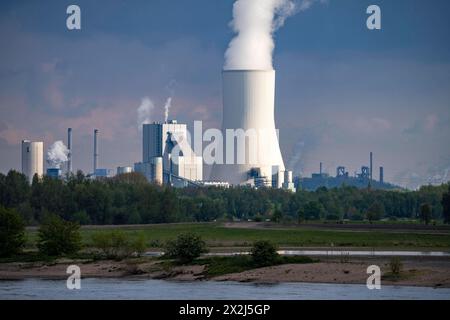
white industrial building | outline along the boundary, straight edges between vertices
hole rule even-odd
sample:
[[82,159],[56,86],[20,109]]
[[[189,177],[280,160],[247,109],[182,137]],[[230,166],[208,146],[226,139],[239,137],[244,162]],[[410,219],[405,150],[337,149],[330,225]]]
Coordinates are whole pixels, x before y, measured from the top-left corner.
[[42,177],[44,172],[44,159],[43,152],[44,146],[43,142],[32,142],[28,140],[22,140],[22,174],[26,175],[30,183],[31,183],[34,176],[36,173],[40,177]]
[[191,147],[187,138],[187,125],[178,123],[174,120],[164,123],[143,124],[143,157],[142,162],[135,164],[135,171],[144,174],[148,180],[158,183],[167,183],[172,185],[183,186],[190,182],[194,182],[203,180],[203,164],[202,157],[195,154]]

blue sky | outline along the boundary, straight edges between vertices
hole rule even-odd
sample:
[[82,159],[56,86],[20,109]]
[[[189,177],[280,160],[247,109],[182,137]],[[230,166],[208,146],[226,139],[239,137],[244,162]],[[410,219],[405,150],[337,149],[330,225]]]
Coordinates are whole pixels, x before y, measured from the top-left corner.
[[[232,18],[232,0],[212,0],[83,1],[13,1],[3,0],[0,5],[0,172],[13,168],[20,169],[20,139],[44,140],[47,148],[55,140],[65,140],[67,126],[74,127],[74,167],[89,171],[91,167],[92,131],[95,126],[101,131],[100,166],[114,168],[120,165],[129,165],[141,159],[140,134],[137,127],[136,112],[142,98],[147,96],[155,102],[154,120],[162,120],[164,100],[174,93],[171,117],[191,124],[195,120],[204,120],[204,127],[221,127],[221,73],[224,53],[233,35],[228,25]],[[277,71],[276,123],[280,130],[281,146],[285,162],[297,173],[308,175],[317,170],[320,160],[330,173],[334,175],[336,166],[344,165],[351,174],[367,163],[369,150],[375,152],[375,166],[384,165],[386,180],[413,187],[420,183],[450,179],[450,146],[450,2],[443,0],[399,0],[393,1],[330,0],[316,2],[309,9],[289,18],[284,27],[277,32],[274,65]],[[82,9],[82,31],[68,31],[65,25],[67,5],[77,3]],[[382,12],[382,31],[369,31],[365,25],[367,7],[371,4],[380,5]]]

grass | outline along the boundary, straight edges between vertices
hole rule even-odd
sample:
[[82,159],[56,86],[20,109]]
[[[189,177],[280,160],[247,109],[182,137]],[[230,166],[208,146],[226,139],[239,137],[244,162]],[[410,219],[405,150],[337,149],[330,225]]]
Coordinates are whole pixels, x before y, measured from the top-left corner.
[[[450,248],[450,234],[432,234],[408,232],[398,232],[370,231],[360,232],[316,229],[291,229],[287,230],[269,229],[226,228],[221,223],[188,223],[186,224],[170,224],[128,227],[96,227],[82,228],[83,243],[87,246],[91,246],[92,236],[96,232],[115,229],[121,229],[131,237],[143,236],[148,244],[156,244],[163,245],[168,240],[175,239],[178,234],[185,232],[192,232],[202,237],[210,247],[247,247],[257,240],[268,240],[278,246],[293,247],[310,247],[317,246],[391,248],[395,247],[404,248]],[[34,230],[28,230],[28,247],[33,247],[38,233]]]
[[93,260],[96,258],[92,254],[84,253],[79,253],[70,255],[66,255],[62,257],[49,256],[41,254],[37,251],[24,251],[24,252],[8,257],[0,257],[0,263],[14,263],[12,262],[30,263],[39,262],[52,263],[61,258],[76,260]]

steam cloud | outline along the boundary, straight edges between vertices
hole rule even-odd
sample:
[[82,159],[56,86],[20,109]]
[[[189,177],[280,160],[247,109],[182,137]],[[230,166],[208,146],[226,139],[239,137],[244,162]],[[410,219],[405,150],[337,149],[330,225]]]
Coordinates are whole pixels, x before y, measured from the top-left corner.
[[172,97],[169,97],[166,101],[164,108],[165,110],[165,122],[167,122],[169,118],[169,112],[171,107],[172,101]]
[[68,156],[70,152],[66,146],[62,141],[57,141],[52,144],[48,150],[47,155],[47,163],[51,166],[55,168],[60,168],[62,164],[68,161]]
[[260,70],[272,69],[272,53],[275,46],[273,38],[273,33],[283,25],[286,18],[294,14],[296,6],[293,1],[287,0],[238,0],[234,3],[233,10],[233,19],[230,25],[236,34],[235,38],[231,41],[225,55],[225,70],[237,70],[241,69]]
[[276,31],[283,26],[286,19],[298,12],[309,9],[316,1],[325,2],[325,0],[238,0],[234,3],[233,10],[233,19],[229,25],[237,35],[231,41],[225,55],[225,61],[224,70],[268,70],[273,69],[272,60],[272,54],[275,47],[273,36]]
[[138,126],[139,130],[141,130],[143,125],[151,123],[151,119],[152,113],[154,109],[154,104],[150,98],[146,97],[142,99],[141,104],[137,110],[138,120]]

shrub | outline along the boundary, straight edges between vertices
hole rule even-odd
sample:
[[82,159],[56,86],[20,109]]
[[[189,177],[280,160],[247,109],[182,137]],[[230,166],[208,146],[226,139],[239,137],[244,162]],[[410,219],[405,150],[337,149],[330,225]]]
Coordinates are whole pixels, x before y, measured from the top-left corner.
[[22,218],[16,211],[11,209],[6,209],[0,206],[0,257],[8,257],[18,253],[23,247],[25,243],[25,226],[24,222]]
[[277,249],[275,245],[268,241],[258,241],[253,244],[251,251],[251,255],[253,263],[258,266],[266,266],[274,264],[278,257]]
[[206,243],[198,236],[194,234],[190,233],[185,233],[179,235],[176,240],[168,241],[166,248],[165,256],[175,259],[179,262],[183,264],[192,262],[196,258],[202,254],[207,252]]
[[81,236],[79,231],[80,227],[77,223],[64,220],[58,216],[54,215],[50,215],[45,218],[38,231],[38,247],[40,252],[45,255],[52,256],[59,256],[67,254],[72,254],[78,252],[81,248]]
[[133,239],[128,238],[124,232],[119,230],[115,230],[110,232],[101,232],[95,233],[92,237],[92,243],[94,247],[100,251],[101,255],[107,258],[112,259],[120,259],[128,257],[135,255],[140,256],[146,250],[146,245],[144,237],[141,235]]
[[393,275],[398,275],[401,273],[403,266],[403,265],[401,261],[398,257],[395,257],[391,259],[389,266],[390,266],[390,270]]

